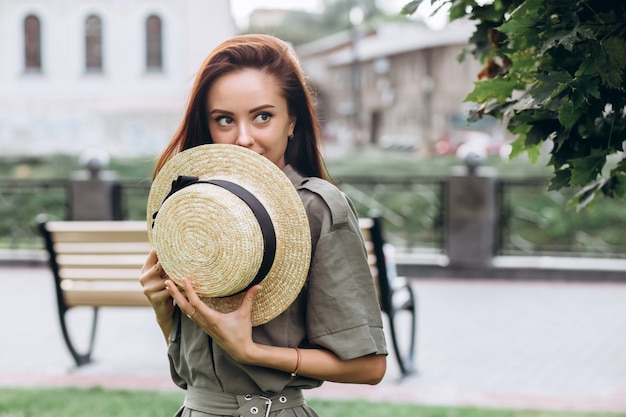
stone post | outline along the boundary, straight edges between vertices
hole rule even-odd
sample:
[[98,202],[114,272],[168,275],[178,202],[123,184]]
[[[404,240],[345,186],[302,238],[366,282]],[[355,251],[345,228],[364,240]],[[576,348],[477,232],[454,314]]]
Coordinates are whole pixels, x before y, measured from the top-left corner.
[[71,177],[70,196],[70,220],[121,220],[121,211],[120,186],[116,173],[102,169],[108,165],[109,159],[107,153],[96,151],[87,151],[81,155],[79,160],[85,169],[73,173]]
[[494,169],[487,167],[480,167],[481,158],[469,155],[463,160],[466,164],[465,172],[455,169],[449,179],[448,188],[448,206],[446,236],[446,247],[450,267],[457,267],[478,269],[491,267],[496,245],[496,235],[498,218],[497,197],[497,176]]

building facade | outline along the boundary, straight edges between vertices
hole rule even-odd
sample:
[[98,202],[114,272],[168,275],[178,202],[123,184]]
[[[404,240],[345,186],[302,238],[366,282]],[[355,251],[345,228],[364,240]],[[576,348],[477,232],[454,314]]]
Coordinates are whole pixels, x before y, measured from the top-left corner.
[[219,42],[236,34],[236,29],[228,0],[0,0],[0,155],[43,155],[53,153],[77,154],[87,149],[97,148],[115,155],[155,155],[173,134],[182,115],[194,75],[207,55]]
[[[318,106],[325,122],[324,129],[327,140],[350,145],[357,143],[417,150],[436,154],[438,144],[451,134],[451,130],[458,128],[451,123],[467,110],[463,101],[471,90],[480,70],[480,64],[470,56],[460,63],[457,58],[468,43],[474,27],[466,22],[456,22],[439,31],[432,30],[420,22],[383,24],[373,30],[338,34],[331,37],[300,46],[298,52],[303,65],[319,94]],[[494,127],[497,136],[501,136],[503,131],[500,127]]]

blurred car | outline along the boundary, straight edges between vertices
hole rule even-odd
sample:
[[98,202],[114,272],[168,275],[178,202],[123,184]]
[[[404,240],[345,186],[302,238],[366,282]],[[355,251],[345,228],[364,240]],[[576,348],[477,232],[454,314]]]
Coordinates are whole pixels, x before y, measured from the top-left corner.
[[381,136],[378,140],[378,146],[383,149],[389,150],[406,151],[413,151],[417,149],[421,143],[421,138],[417,136],[405,135],[394,135],[388,134]]
[[484,118],[476,122],[469,124],[466,119],[465,115],[458,113],[450,118],[448,125],[447,133],[435,144],[435,149],[438,154],[443,155],[456,155],[467,152],[470,149],[481,154],[488,155],[501,155],[505,152],[510,152],[510,147],[505,140],[504,129],[496,119],[490,118]]

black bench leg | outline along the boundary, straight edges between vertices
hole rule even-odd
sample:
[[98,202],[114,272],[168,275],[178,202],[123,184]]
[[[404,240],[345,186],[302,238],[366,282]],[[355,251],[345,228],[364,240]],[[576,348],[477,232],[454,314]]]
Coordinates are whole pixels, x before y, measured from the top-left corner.
[[[388,315],[390,323],[390,329],[392,340],[393,348],[403,377],[416,373],[415,364],[415,349],[417,333],[417,301],[411,286],[407,286],[398,291],[406,291],[408,298],[400,305],[394,305]],[[398,340],[396,324],[395,321],[396,313],[403,311],[409,312],[410,320],[409,338],[401,340],[404,346],[404,350],[400,346],[401,341]]]
[[69,351],[78,367],[90,363],[93,350],[97,325],[98,313],[98,307],[93,307],[93,318],[87,351],[83,353],[79,353],[75,347],[69,334],[66,318],[67,310],[60,312],[61,325],[63,336]]

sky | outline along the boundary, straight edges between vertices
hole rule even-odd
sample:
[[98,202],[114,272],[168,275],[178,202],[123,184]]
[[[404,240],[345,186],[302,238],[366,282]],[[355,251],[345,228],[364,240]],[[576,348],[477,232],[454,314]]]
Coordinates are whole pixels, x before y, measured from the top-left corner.
[[[311,12],[320,12],[323,4],[323,0],[230,0],[233,16],[238,26],[246,26],[250,14],[254,9],[261,8],[273,9],[271,8],[286,9],[303,10]],[[379,0],[379,7],[391,13],[400,11],[405,4],[410,0]],[[427,10],[430,3],[425,1],[418,11],[416,15],[426,16],[429,14]],[[435,26],[441,22],[433,21]]]

